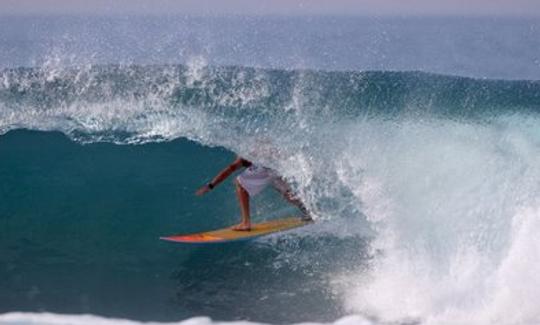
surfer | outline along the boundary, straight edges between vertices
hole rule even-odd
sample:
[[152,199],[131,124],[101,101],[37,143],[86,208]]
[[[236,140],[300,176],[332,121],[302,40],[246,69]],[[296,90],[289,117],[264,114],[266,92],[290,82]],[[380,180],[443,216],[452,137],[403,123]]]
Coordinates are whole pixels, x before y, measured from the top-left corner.
[[257,165],[245,159],[238,157],[234,162],[224,169],[214,178],[196,191],[196,195],[200,196],[210,191],[233,173],[242,168],[247,168],[235,179],[236,191],[240,205],[242,218],[241,223],[233,227],[232,230],[243,231],[247,231],[251,230],[251,223],[249,205],[249,199],[259,193],[269,185],[272,185],[286,200],[299,208],[302,213],[302,219],[308,221],[312,220],[304,204],[296,197],[287,183],[272,169]]

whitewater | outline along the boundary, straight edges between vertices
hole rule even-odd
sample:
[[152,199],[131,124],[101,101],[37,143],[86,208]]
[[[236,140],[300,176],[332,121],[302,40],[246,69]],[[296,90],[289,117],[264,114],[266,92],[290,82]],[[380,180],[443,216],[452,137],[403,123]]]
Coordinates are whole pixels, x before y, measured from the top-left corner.
[[[79,48],[74,60],[63,44],[60,55],[47,53],[32,66],[13,60],[0,71],[0,194],[3,200],[0,209],[0,324],[282,324],[539,324],[540,318],[537,297],[540,292],[540,130],[540,81],[534,45],[523,45],[528,37],[538,36],[536,21],[504,21],[502,33],[495,33],[480,23],[483,36],[500,42],[476,43],[477,53],[469,55],[470,47],[454,48],[453,56],[471,58],[470,67],[454,57],[439,65],[432,54],[415,59],[414,50],[399,60],[398,47],[381,45],[375,55],[343,66],[319,65],[321,58],[298,50],[304,56],[301,64],[287,69],[288,51],[272,64],[244,64],[212,52],[186,55],[183,63],[171,63],[172,59],[141,58],[126,62],[95,62]],[[317,220],[313,226],[243,244],[214,248],[184,248],[158,242],[157,237],[171,231],[187,232],[232,224],[238,213],[231,186],[199,202],[192,192],[228,163],[237,154],[275,169],[289,181]],[[435,21],[380,21],[368,38],[382,37],[402,39],[416,35],[420,27]],[[254,203],[255,216],[272,216],[290,208],[269,192]],[[444,22],[453,37],[465,41],[474,36]],[[500,60],[479,63],[479,58],[498,47]],[[346,58],[358,50],[351,39],[348,47],[336,45]],[[278,153],[262,156],[252,149],[269,146]],[[348,19],[340,31],[363,27]],[[381,51],[388,51],[388,63],[375,62]],[[516,48],[525,48],[514,64],[509,64]],[[286,23],[304,30],[314,22]],[[426,38],[429,45],[440,33],[431,31]],[[203,30],[200,20],[184,23]]]

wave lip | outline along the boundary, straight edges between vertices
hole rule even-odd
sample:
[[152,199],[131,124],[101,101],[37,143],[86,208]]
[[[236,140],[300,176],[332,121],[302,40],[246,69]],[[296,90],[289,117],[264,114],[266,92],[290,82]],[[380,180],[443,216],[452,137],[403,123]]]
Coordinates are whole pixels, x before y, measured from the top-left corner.
[[372,71],[364,72],[331,72],[307,70],[274,70],[238,67],[212,67],[199,60],[187,65],[126,66],[116,65],[69,67],[52,67],[7,69],[0,72],[0,133],[19,128],[64,132],[73,139],[85,141],[140,142],[168,140],[178,137],[186,137],[201,140],[211,136],[208,132],[223,127],[234,127],[252,134],[281,125],[282,129],[306,128],[318,121],[382,117],[396,119],[404,117],[479,120],[502,114],[518,114],[538,113],[540,109],[540,82],[524,81],[484,80],[415,72]]

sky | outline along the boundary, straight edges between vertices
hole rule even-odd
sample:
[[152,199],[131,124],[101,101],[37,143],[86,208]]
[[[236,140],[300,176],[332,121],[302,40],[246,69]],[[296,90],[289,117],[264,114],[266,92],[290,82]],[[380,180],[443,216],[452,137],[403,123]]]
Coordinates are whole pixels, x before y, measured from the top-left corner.
[[58,14],[172,14],[195,15],[344,15],[367,15],[432,16],[436,15],[483,16],[511,16],[540,16],[540,0],[107,0],[0,0],[0,14],[15,15]]

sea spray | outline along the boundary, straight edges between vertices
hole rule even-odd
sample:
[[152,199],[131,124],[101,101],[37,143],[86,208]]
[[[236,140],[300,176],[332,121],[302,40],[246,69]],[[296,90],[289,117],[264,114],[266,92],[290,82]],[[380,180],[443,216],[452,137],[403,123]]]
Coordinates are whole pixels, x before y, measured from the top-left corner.
[[[540,316],[527,302],[530,295],[540,291],[537,281],[528,268],[535,269],[539,243],[528,235],[530,230],[535,228],[535,217],[540,189],[537,182],[539,157],[538,135],[530,133],[530,125],[537,125],[537,115],[517,115],[499,117],[479,123],[439,120],[421,122],[415,121],[403,121],[397,124],[381,125],[375,130],[363,127],[357,136],[364,140],[349,153],[349,164],[363,171],[363,181],[347,183],[362,202],[366,216],[376,224],[379,235],[372,243],[374,257],[369,273],[364,270],[340,280],[357,287],[346,290],[345,301],[349,311],[369,315],[385,321],[406,322],[412,320],[435,324],[478,323],[532,324],[538,322]],[[509,295],[522,302],[515,304],[507,300]],[[521,288],[522,283],[528,283],[526,291]],[[506,305],[499,302],[505,298]]]

